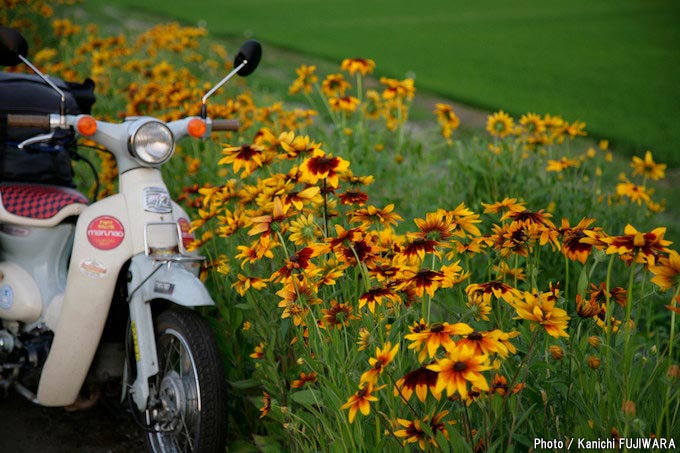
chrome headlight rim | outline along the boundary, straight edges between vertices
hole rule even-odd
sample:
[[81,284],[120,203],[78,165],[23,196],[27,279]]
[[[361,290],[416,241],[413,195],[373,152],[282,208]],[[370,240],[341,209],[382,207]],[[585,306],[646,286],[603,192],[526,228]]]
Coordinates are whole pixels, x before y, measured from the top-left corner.
[[175,148],[175,142],[173,133],[165,123],[157,120],[141,121],[133,127],[129,136],[128,149],[131,155],[137,160],[144,165],[154,167],[159,166],[168,161],[173,155]]

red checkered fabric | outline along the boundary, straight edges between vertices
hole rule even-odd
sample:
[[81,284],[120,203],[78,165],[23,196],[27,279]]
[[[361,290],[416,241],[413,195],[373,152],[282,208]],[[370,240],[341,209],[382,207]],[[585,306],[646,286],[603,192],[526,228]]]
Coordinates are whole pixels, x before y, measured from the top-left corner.
[[22,217],[38,219],[47,219],[56,215],[60,210],[69,205],[77,203],[88,204],[88,199],[83,195],[77,191],[69,188],[56,186],[15,183],[0,183],[0,188],[1,202],[7,212]]

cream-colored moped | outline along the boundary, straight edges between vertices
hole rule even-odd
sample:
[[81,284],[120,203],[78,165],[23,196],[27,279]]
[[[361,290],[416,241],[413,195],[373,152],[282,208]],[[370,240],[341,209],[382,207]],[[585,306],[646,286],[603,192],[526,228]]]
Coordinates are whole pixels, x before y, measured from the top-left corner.
[[[27,59],[27,43],[17,31],[0,27],[0,63],[7,66],[25,62],[61,97],[61,112],[43,115],[3,114],[0,127],[42,129],[42,133],[20,142],[18,149],[53,139],[56,132],[67,131],[99,143],[114,155],[119,169],[119,193],[89,204],[86,198],[73,189],[51,185],[0,181],[0,388],[17,390],[37,404],[48,406],[68,406],[77,401],[85,380],[118,378],[123,384],[123,397],[130,401],[138,420],[147,431],[151,451],[223,451],[225,435],[225,383],[220,355],[208,324],[192,308],[215,304],[197,275],[201,257],[186,251],[185,245],[193,238],[187,213],[171,199],[159,169],[173,154],[176,141],[186,136],[205,138],[214,130],[237,129],[235,121],[211,120],[205,114],[166,123],[151,117],[132,117],[119,124],[100,121],[86,114],[74,115],[64,113],[64,93],[56,84],[33,67]],[[204,113],[207,98],[235,74],[248,75],[256,68],[262,52],[258,43],[250,40],[240,50],[234,62],[234,70],[202,98]]]

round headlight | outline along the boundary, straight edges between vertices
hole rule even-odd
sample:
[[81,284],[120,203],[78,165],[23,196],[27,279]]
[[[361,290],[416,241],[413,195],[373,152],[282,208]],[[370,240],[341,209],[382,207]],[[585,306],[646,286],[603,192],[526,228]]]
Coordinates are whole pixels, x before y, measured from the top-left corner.
[[149,165],[159,165],[165,162],[172,156],[175,146],[173,134],[169,128],[163,123],[156,121],[149,121],[138,127],[131,135],[129,145],[129,150],[136,158]]

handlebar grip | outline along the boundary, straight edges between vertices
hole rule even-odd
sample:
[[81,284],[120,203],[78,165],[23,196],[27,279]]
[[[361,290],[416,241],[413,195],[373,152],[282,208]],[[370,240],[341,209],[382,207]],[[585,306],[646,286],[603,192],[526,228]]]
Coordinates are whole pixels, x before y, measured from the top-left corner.
[[7,114],[7,127],[26,128],[39,128],[49,130],[50,128],[50,116],[48,115],[13,114]]
[[218,120],[212,120],[212,131],[237,131],[239,128],[239,120],[232,120],[220,119]]

